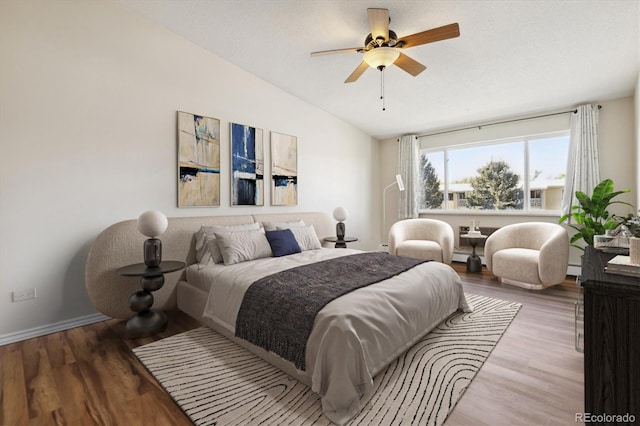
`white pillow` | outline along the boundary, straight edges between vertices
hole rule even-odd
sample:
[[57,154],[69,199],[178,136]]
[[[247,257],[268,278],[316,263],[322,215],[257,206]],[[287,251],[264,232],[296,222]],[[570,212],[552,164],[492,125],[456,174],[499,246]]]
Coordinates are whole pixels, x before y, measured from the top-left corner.
[[260,223],[250,223],[252,224],[228,225],[222,225],[202,226],[196,234],[196,258],[198,263],[205,265],[212,263],[223,263],[223,258],[217,243],[215,233],[218,232],[234,232],[248,230],[256,230],[260,229]]
[[288,229],[294,227],[306,226],[303,220],[301,219],[297,221],[281,222],[262,222],[263,227],[267,231],[271,231],[284,229]]
[[318,238],[314,228],[311,224],[307,226],[299,226],[288,228],[278,228],[281,229],[290,229],[299,245],[302,251],[318,249],[322,248],[321,243]]
[[251,260],[273,256],[270,245],[263,229],[257,230],[252,230],[229,232],[215,233],[216,239],[225,265],[230,265],[241,262]]

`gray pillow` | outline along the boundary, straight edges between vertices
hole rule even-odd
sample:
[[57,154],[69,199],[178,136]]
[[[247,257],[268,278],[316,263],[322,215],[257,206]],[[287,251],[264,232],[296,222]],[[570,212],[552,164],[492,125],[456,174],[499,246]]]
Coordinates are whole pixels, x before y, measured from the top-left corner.
[[300,220],[294,221],[272,222],[262,222],[263,227],[267,231],[271,231],[290,228],[295,227],[306,226],[303,220],[301,218]]
[[322,248],[321,243],[318,238],[314,228],[311,224],[307,226],[297,226],[289,228],[278,228],[281,229],[290,229],[299,245],[302,251],[318,249]]
[[260,229],[260,223],[249,223],[251,224],[229,225],[222,225],[202,226],[196,234],[196,256],[197,262],[203,265],[207,265],[211,263],[223,263],[223,258],[217,243],[215,234],[216,232],[225,233],[249,230],[256,230]]
[[272,251],[268,240],[263,229],[255,230],[239,231],[224,233],[215,233],[216,239],[225,265],[230,265],[246,261],[272,256]]

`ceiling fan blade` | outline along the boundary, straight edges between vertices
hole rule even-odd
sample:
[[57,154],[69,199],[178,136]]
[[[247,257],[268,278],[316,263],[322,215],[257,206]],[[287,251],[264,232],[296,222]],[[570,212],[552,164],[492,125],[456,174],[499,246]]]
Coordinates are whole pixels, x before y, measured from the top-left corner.
[[407,48],[429,43],[448,39],[458,37],[460,34],[458,22],[444,26],[403,37],[397,41],[398,47]]
[[362,61],[361,63],[345,81],[345,83],[350,83],[354,82],[366,71],[369,66],[366,62]]
[[404,54],[401,52],[399,56],[394,63],[394,64],[411,75],[416,76],[426,69],[427,67]]
[[380,37],[386,42],[389,38],[389,13],[388,9],[369,8],[367,9],[372,38],[375,40]]
[[363,47],[359,47],[355,48],[349,48],[330,50],[321,51],[313,52],[309,55],[313,57],[318,56],[335,54],[348,53],[357,53],[363,51]]

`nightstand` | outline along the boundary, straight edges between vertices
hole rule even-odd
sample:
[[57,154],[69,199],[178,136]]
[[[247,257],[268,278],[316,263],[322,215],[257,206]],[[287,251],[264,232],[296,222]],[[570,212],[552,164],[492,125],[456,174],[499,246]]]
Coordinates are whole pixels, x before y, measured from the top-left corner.
[[358,241],[358,238],[352,237],[345,237],[341,239],[337,237],[327,237],[323,239],[323,241],[328,242],[334,242],[335,244],[335,248],[345,248],[348,246],[345,244],[352,242]]
[[148,267],[143,263],[133,264],[122,267],[117,270],[118,275],[130,277],[141,277],[140,283],[142,290],[136,292],[131,295],[129,301],[129,308],[137,313],[126,322],[127,337],[133,338],[144,337],[152,335],[164,329],[167,324],[167,319],[164,312],[151,309],[154,301],[152,292],[160,289],[164,284],[164,274],[180,270],[186,267],[185,262],[175,261],[162,261],[158,267]]
[[482,241],[486,240],[488,236],[479,234],[475,235],[466,234],[462,234],[459,238],[464,238],[468,240],[469,243],[472,247],[472,253],[467,259],[467,272],[482,272],[482,264],[481,259],[476,253],[476,246]]

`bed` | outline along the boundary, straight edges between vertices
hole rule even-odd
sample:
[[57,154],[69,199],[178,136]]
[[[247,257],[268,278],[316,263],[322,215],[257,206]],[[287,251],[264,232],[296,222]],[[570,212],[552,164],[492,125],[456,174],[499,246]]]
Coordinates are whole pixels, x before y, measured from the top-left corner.
[[[280,257],[261,257],[226,265],[218,263],[201,263],[196,257],[196,235],[202,226],[261,224],[267,222],[284,224],[302,220],[307,226],[312,224],[319,241],[333,234],[333,224],[325,213],[295,213],[188,218],[170,218],[167,232],[163,236],[163,259],[184,260],[188,266],[184,271],[168,274],[163,288],[154,293],[156,309],[180,309],[309,386],[321,396],[324,414],[335,424],[344,424],[359,412],[361,397],[370,390],[374,376],[430,330],[457,310],[469,311],[458,275],[447,265],[435,262],[420,263],[392,277],[350,292],[328,303],[318,312],[306,344],[304,368],[296,367],[295,363],[236,336],[236,323],[244,296],[253,283],[276,272],[337,258],[351,259],[364,254],[358,250],[323,247],[310,249]],[[142,237],[135,228],[135,221],[125,221],[111,226],[101,233],[91,247],[87,261],[86,274],[87,291],[96,308],[108,316],[125,319],[133,315],[128,309],[128,296],[139,288],[137,280],[117,276],[114,270],[123,265],[142,261]]]

